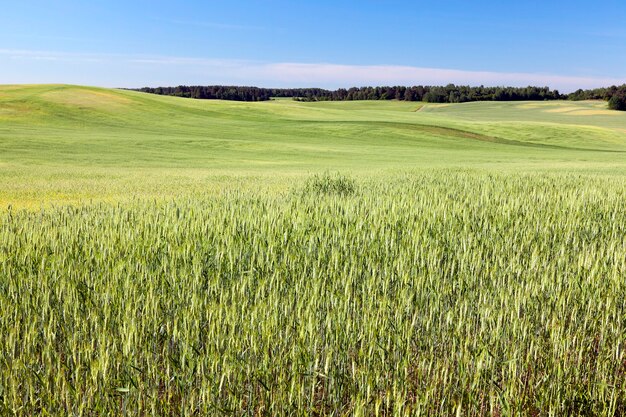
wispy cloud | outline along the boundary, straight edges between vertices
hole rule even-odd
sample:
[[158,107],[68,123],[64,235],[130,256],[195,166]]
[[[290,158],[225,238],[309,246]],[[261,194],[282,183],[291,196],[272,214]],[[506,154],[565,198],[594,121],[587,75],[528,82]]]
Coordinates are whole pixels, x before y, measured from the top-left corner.
[[[83,83],[94,85],[136,87],[147,85],[208,84],[238,84],[280,87],[322,87],[329,88],[372,85],[444,85],[449,83],[475,85],[548,86],[568,92],[580,88],[591,88],[626,83],[626,78],[528,73],[477,71],[390,65],[344,65],[328,63],[272,63],[259,61],[162,56],[106,54],[90,54],[0,49],[3,64],[0,68],[0,82],[13,83],[26,82],[30,83],[47,82]],[[36,64],[41,61],[47,61],[45,66]]]
[[547,86],[569,90],[579,88],[589,88],[614,84],[620,84],[626,82],[626,78],[622,79],[605,77],[595,77],[560,75],[533,73],[501,72],[475,71],[404,66],[389,66],[383,65],[363,66],[327,64],[278,63],[265,65],[265,70],[270,74],[280,74],[286,79],[292,82],[306,83],[312,80],[322,84],[360,85],[391,84],[410,85],[419,84],[442,85],[450,83],[476,85],[490,85],[525,86],[530,85]]
[[155,20],[167,24],[172,24],[180,26],[189,26],[206,28],[215,29],[230,30],[251,31],[262,31],[270,29],[264,26],[250,25],[244,25],[225,23],[206,21],[189,20],[169,19],[163,19],[157,18],[153,20]]
[[[104,62],[116,56],[114,55],[81,53],[71,53],[47,51],[24,50],[4,49],[0,49],[0,56],[5,56],[17,60],[43,60],[54,61],[77,62]],[[2,70],[0,67],[0,74],[2,74]]]

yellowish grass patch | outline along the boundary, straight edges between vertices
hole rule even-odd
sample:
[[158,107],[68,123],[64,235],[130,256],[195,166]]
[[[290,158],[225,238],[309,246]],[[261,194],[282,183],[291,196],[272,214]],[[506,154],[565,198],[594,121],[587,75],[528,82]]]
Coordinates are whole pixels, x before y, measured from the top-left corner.
[[617,115],[617,112],[609,110],[603,109],[589,109],[573,107],[565,107],[559,108],[545,110],[545,112],[550,113],[558,113],[573,116],[589,116],[606,115],[613,116]]
[[567,113],[575,111],[580,111],[580,108],[578,107],[561,107],[557,108],[554,108],[545,110],[545,112],[552,113]]
[[545,105],[544,103],[538,104],[540,103],[527,103],[519,105],[518,104],[517,108],[522,109],[533,109],[545,107]]
[[13,91],[23,89],[29,87],[26,85],[0,85],[0,94],[3,92],[9,91]]
[[567,114],[581,116],[607,115],[612,116],[617,116],[618,112],[610,110],[595,110],[591,109],[587,110],[577,110]]
[[124,106],[132,103],[132,100],[126,97],[106,91],[97,91],[81,89],[63,89],[65,90],[52,91],[42,94],[43,98],[59,104],[71,105],[96,109],[103,109]]

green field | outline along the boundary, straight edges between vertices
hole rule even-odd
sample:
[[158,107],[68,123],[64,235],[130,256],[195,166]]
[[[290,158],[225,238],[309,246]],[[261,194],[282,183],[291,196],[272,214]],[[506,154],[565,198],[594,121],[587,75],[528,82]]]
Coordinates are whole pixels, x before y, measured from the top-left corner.
[[229,186],[233,176],[280,187],[284,177],[299,177],[328,169],[357,175],[412,170],[452,169],[530,171],[622,173],[626,163],[626,113],[608,111],[604,102],[469,103],[458,105],[428,105],[406,102],[337,102],[303,103],[286,100],[252,103],[189,100],[123,91],[67,86],[13,86],[0,89],[0,205],[39,207],[43,203],[56,203],[125,198],[129,196],[172,196],[190,190]]
[[462,416],[626,415],[626,113],[607,111],[604,102],[525,102],[440,105],[404,102],[298,102],[287,100],[253,103],[199,101],[113,90],[67,86],[0,86],[0,415],[143,415]]

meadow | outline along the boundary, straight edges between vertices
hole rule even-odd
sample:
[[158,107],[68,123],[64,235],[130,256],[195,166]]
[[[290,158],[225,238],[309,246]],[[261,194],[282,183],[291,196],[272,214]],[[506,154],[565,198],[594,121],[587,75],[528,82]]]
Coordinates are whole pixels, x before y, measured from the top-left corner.
[[398,172],[444,169],[468,169],[478,171],[536,172],[541,171],[622,173],[625,166],[626,136],[626,113],[606,110],[605,102],[572,102],[470,103],[459,105],[426,105],[409,102],[336,102],[302,103],[287,100],[253,103],[192,100],[122,91],[59,85],[41,86],[0,86],[0,206],[38,208],[42,205],[103,201],[118,202],[129,198],[173,197],[193,191],[223,190],[235,182],[237,188],[266,186],[274,190],[285,190],[290,183],[327,170],[358,176],[388,175]]
[[0,88],[0,406],[1,415],[180,415],[437,416],[580,415],[622,416],[626,414],[626,118],[600,102],[482,103],[442,105],[396,102],[336,102],[302,103],[285,100],[259,103],[209,102],[73,86],[15,86]]

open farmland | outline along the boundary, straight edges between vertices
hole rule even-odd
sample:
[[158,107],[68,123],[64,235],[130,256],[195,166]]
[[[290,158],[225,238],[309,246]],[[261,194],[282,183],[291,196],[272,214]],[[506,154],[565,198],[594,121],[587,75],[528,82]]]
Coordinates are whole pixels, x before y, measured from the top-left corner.
[[0,87],[0,414],[13,415],[476,415],[626,415],[626,114],[606,111],[602,102],[521,102],[438,105],[398,102],[336,102],[302,103],[286,100],[259,103],[209,102],[73,86]]
[[608,111],[604,102],[532,102],[470,103],[459,105],[435,105],[410,102],[336,102],[300,103],[288,100],[254,103],[191,100],[121,91],[69,86],[18,86],[0,88],[0,204],[36,208],[45,203],[117,201],[131,197],[164,197],[226,188],[235,181],[238,188],[266,186],[283,190],[299,178],[327,170],[358,176],[386,175],[390,173],[439,169],[469,169],[475,171],[605,173],[622,175],[626,166],[626,113]]

